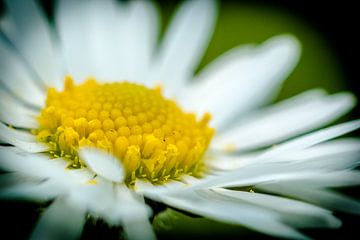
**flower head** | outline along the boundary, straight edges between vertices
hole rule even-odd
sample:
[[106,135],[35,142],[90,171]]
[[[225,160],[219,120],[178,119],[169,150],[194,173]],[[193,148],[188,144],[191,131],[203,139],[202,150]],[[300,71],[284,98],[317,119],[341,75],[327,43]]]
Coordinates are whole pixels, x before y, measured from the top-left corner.
[[45,106],[38,117],[39,128],[33,131],[39,140],[50,145],[49,153],[54,157],[61,157],[67,159],[71,168],[87,167],[78,156],[78,149],[85,146],[95,147],[115,155],[122,163],[126,171],[126,182],[130,183],[139,178],[144,178],[154,183],[166,182],[170,179],[178,179],[181,174],[197,174],[202,163],[204,153],[207,148],[215,131],[207,125],[211,117],[207,113],[197,122],[195,114],[186,114],[177,106],[176,102],[164,99],[158,89],[148,89],[143,86],[127,82],[99,84],[93,78],[78,86],[75,86],[71,77],[66,77],[64,91],[58,92],[53,88],[49,88]]
[[216,13],[216,5],[213,1],[197,0],[183,3],[160,44],[156,46],[158,23],[157,13],[153,3],[146,1],[137,1],[120,4],[114,1],[59,1],[55,12],[55,28],[50,27],[37,3],[33,1],[8,0],[8,11],[0,25],[4,35],[0,39],[0,78],[1,84],[0,139],[5,144],[0,147],[0,167],[7,172],[5,178],[12,183],[1,190],[1,196],[52,202],[41,217],[32,235],[32,239],[79,238],[87,217],[105,220],[109,225],[122,226],[127,239],[155,239],[149,219],[154,213],[147,201],[152,201],[222,222],[241,225],[270,235],[292,238],[307,238],[296,228],[311,227],[340,227],[340,222],[330,210],[360,213],[360,203],[327,189],[359,184],[359,172],[353,169],[357,166],[360,144],[358,139],[333,139],[360,128],[359,120],[317,130],[348,112],[356,102],[350,93],[327,95],[323,90],[311,90],[269,107],[258,109],[271,100],[299,59],[300,47],[295,37],[288,35],[277,36],[259,45],[235,48],[217,60],[194,77],[194,73],[210,37]]

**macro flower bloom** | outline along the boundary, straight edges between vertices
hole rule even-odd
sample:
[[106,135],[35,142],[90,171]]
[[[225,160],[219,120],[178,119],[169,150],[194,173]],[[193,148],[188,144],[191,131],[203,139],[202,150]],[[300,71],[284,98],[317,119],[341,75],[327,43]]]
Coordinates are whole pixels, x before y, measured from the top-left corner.
[[263,107],[272,100],[299,59],[300,47],[295,37],[288,35],[277,36],[259,45],[240,46],[224,54],[194,77],[194,73],[210,38],[215,20],[216,8],[214,1],[199,0],[183,2],[159,44],[157,44],[158,14],[153,3],[146,1],[134,1],[120,4],[114,1],[58,1],[55,13],[55,27],[51,28],[40,7],[35,1],[7,0],[8,9],[0,24],[2,34],[0,40],[0,121],[0,168],[7,172],[2,179],[8,183],[1,190],[1,197],[27,199],[51,203],[42,215],[31,236],[32,239],[75,239],[80,237],[85,221],[89,218],[102,219],[110,225],[122,227],[128,239],[155,239],[149,219],[152,215],[151,202],[158,202],[177,209],[219,221],[240,225],[269,235],[291,238],[307,238],[297,229],[306,227],[337,228],[342,223],[332,214],[332,210],[360,213],[360,203],[331,189],[360,183],[360,173],[355,168],[359,162],[360,141],[355,138],[334,139],[360,128],[360,121],[356,120],[318,130],[347,113],[356,104],[352,93],[329,94],[319,89],[311,90],[271,106]]

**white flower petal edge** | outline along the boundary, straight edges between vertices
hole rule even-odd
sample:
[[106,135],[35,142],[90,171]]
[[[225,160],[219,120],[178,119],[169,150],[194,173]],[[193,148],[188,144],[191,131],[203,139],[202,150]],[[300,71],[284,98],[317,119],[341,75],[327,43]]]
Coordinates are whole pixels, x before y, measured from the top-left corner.
[[216,189],[213,189],[213,191],[225,196],[247,202],[251,204],[258,205],[266,208],[271,209],[277,212],[281,212],[284,216],[290,220],[294,221],[295,225],[300,224],[296,227],[339,227],[342,223],[332,215],[330,211],[307,203],[303,202],[297,200],[287,199],[283,197],[272,196],[267,194],[255,193],[244,192],[240,191],[236,191],[220,188]]
[[[87,5],[85,1],[74,1],[62,0],[58,2],[55,14],[56,24],[59,36],[60,43],[63,56],[67,73],[71,74],[75,81],[78,83],[82,81],[90,75],[94,74],[96,68],[91,55],[91,39],[90,35],[92,30],[90,26],[92,21],[89,19],[91,16],[90,8],[91,4]],[[107,19],[113,16],[113,11],[108,13],[108,17]],[[105,1],[108,3],[111,1]],[[110,46],[114,46],[112,43]]]
[[124,227],[125,234],[128,239],[156,239],[150,223],[149,218],[153,212],[145,205],[141,195],[135,195],[125,186],[121,184],[115,185],[104,179],[97,177],[95,179],[98,183],[95,185],[90,185],[84,186],[71,193],[68,199],[69,203],[73,206],[85,207],[92,216],[96,218],[101,218],[107,221],[111,226],[118,226],[120,225]]
[[272,100],[279,90],[281,85],[298,61],[300,54],[300,45],[295,37],[288,35],[281,35],[272,38],[257,47],[249,47],[234,49],[225,54],[204,70],[199,75],[193,84],[189,84],[184,94],[184,98],[179,98],[180,103],[187,108],[199,112],[209,111],[213,116],[212,124],[218,129],[222,129],[228,122],[228,120],[262,105]]
[[[360,143],[359,139],[345,138],[343,139],[335,140],[319,144],[307,149],[299,150],[279,156],[269,161],[272,162],[304,162],[313,168],[318,167],[324,167],[333,171],[336,168],[351,168],[355,163],[360,151]],[[215,153],[217,160],[208,162],[208,166],[216,171],[224,170],[225,171],[233,170],[250,165],[254,162],[252,160],[264,152],[256,152],[258,153],[253,153],[238,155],[229,155],[225,156],[220,153]],[[320,165],[324,163],[324,166]]]
[[86,212],[84,208],[78,207],[75,208],[68,204],[65,199],[60,197],[55,200],[45,211],[42,215],[33,232],[30,238],[32,240],[52,239],[56,240],[65,239],[74,240],[80,238],[86,218],[85,217]]
[[[0,83],[8,89],[16,98],[39,108],[43,106],[45,99],[45,92],[40,89],[33,79],[34,76],[32,75],[24,64],[19,55],[0,35]],[[31,93],[29,94],[22,94],[24,93]]]
[[201,190],[197,191],[190,191],[183,195],[177,194],[174,196],[163,197],[162,200],[166,203],[177,208],[181,209],[204,216],[224,222],[232,224],[239,224],[258,231],[272,235],[277,236],[300,239],[307,239],[307,237],[281,221],[280,215],[275,212],[243,202],[241,204],[240,203],[229,198],[225,198],[214,192],[209,190]]
[[[281,163],[276,162],[272,162],[272,160],[278,157],[291,152],[305,149],[340,136],[360,128],[360,120],[340,124],[313,132],[286,142],[268,150],[254,158],[251,165],[246,168],[242,168],[226,173],[221,174],[212,178],[200,182],[189,188],[190,189],[195,189],[219,186],[229,186],[229,183],[240,180],[238,179],[254,176],[258,176],[265,177],[259,173],[263,170],[272,172],[283,171],[284,174],[291,176],[288,172],[291,168],[295,175],[298,169],[293,165],[281,165]],[[285,167],[285,169],[281,169],[280,167]]]
[[11,40],[20,51],[22,55],[39,76],[45,86],[53,86],[59,88],[62,86],[62,76],[60,70],[59,57],[57,53],[53,34],[41,8],[36,1],[10,0],[5,1],[8,10],[10,21],[12,21],[13,25],[16,29],[15,34]]
[[77,82],[81,82],[87,77],[91,75],[99,79],[116,81],[127,79],[138,82],[143,82],[149,70],[150,59],[154,50],[158,29],[158,16],[154,5],[146,1],[137,1],[128,3],[118,4],[114,1],[92,1],[88,2],[61,0],[57,6],[56,17],[57,28],[60,36],[66,67],[68,71],[72,74]]
[[92,178],[92,174],[86,170],[64,171],[68,163],[62,159],[56,159],[50,160],[45,156],[40,154],[36,154],[19,151],[17,148],[3,147],[0,150],[1,161],[0,164],[1,168],[14,174],[20,174],[25,177],[19,178],[16,182],[13,178],[11,185],[5,187],[1,189],[1,197],[10,198],[15,198],[28,199],[36,201],[46,201],[51,200],[59,196],[66,195],[74,189],[77,189]]
[[151,225],[148,218],[150,214],[149,213],[150,211],[145,207],[145,203],[139,200],[143,198],[139,196],[133,196],[131,192],[125,187],[117,187],[117,196],[118,202],[114,204],[118,205],[122,204],[123,211],[121,215],[123,219],[123,224],[126,235],[128,239],[147,239],[152,240],[157,238],[154,233]]
[[[250,219],[243,219],[236,215],[238,205],[231,206],[230,202],[236,200],[243,209],[243,201],[248,203],[255,213],[257,207],[270,209],[273,215],[271,221],[278,221],[294,227],[328,227],[335,228],[341,226],[340,221],[333,216],[330,211],[305,203],[306,201],[336,210],[354,213],[358,213],[360,204],[359,202],[331,191],[325,188],[356,185],[360,183],[360,175],[357,171],[348,170],[359,165],[359,155],[355,153],[360,151],[360,146],[357,139],[346,139],[317,145],[313,142],[305,149],[299,150],[297,155],[291,151],[277,156],[281,159],[273,158],[266,163],[255,162],[244,166],[240,169],[217,176],[209,176],[207,181],[191,178],[184,179],[182,184],[178,182],[165,186],[152,186],[148,183],[140,181],[136,183],[137,191],[156,201],[162,201],[171,206],[211,218],[215,220],[236,223],[271,235],[295,238],[302,238],[306,236],[300,236],[290,228],[280,233],[274,233],[257,222]],[[353,128],[359,127],[359,122],[355,121],[316,132],[301,138],[306,139],[316,139],[320,136],[335,137],[342,131],[349,131]],[[278,197],[261,194],[230,190],[216,187],[222,180],[224,187],[243,187],[252,186],[256,189],[293,197],[305,201],[301,202]],[[302,157],[300,161],[286,157],[292,155]],[[234,175],[234,180],[225,179],[229,175]],[[216,192],[220,197],[213,196],[212,191]],[[276,229],[281,229],[282,225],[275,225]],[[294,207],[289,211],[286,206]],[[308,211],[299,211],[306,207]],[[331,155],[335,160],[328,159]],[[303,141],[293,140],[298,143]],[[328,149],[334,149],[328,153]],[[330,161],[329,166],[325,163]]]
[[354,214],[360,214],[360,203],[356,200],[348,197],[336,192],[334,192],[328,189],[319,188],[315,188],[307,186],[306,187],[301,184],[276,183],[273,184],[270,183],[257,186],[260,190],[264,190],[268,192],[280,194],[285,195],[316,204],[318,204],[330,209],[346,212]]
[[328,96],[317,90],[312,90],[301,94],[292,98],[279,103],[267,108],[249,114],[241,120],[237,122],[235,126],[228,127],[227,131],[221,132],[214,138],[213,148],[219,150],[223,150],[230,144],[236,151],[245,150],[250,150],[255,148],[264,147],[274,144],[277,144],[282,141],[325,125],[335,120],[348,112],[354,106],[356,101],[354,96],[349,93],[340,93]]
[[36,115],[37,115],[36,111],[30,109],[26,106],[20,102],[15,99],[7,92],[1,89],[0,90],[0,121],[11,125],[17,127],[21,128],[34,129],[38,127],[38,124],[36,120]]
[[20,130],[13,129],[8,127],[2,123],[0,123],[0,142],[3,142],[8,143],[15,146],[24,151],[29,152],[44,152],[48,150],[49,148],[50,147],[42,143],[40,143],[36,141],[36,137],[31,135],[31,134],[24,132]]
[[[128,13],[124,16],[125,24],[122,30],[123,34],[120,35],[121,40],[119,52],[121,56],[121,63],[124,67],[122,68],[124,72],[120,79],[134,79],[131,81],[139,82],[143,84],[146,84],[149,77],[149,72],[151,71],[152,63],[157,42],[160,24],[159,23],[159,14],[155,4],[149,1],[131,1],[127,7]],[[120,63],[114,62],[115,68],[118,68],[119,64]]]
[[114,156],[98,149],[94,148],[87,147],[79,148],[79,154],[80,158],[84,160],[87,165],[92,171],[101,176],[111,181],[116,182],[122,182],[124,179],[125,171],[117,158]]
[[177,96],[181,96],[180,91],[185,85],[187,80],[191,79],[207,47],[212,34],[216,17],[217,8],[215,0],[195,0],[184,2],[179,8],[172,21],[170,26],[163,39],[158,53],[155,58],[156,61],[153,67],[154,71],[150,80],[152,84],[156,83],[164,86],[165,95],[170,97]]

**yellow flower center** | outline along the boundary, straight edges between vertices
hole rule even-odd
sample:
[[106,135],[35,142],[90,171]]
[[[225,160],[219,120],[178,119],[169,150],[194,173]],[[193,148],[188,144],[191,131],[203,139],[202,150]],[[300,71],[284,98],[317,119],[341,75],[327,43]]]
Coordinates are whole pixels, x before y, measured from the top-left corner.
[[34,132],[39,140],[48,143],[51,147],[50,154],[55,157],[62,157],[68,160],[71,168],[80,168],[85,166],[79,157],[77,152],[80,146],[93,146],[104,150],[116,156],[126,169],[127,183],[131,183],[137,178],[145,178],[153,182],[163,182],[169,179],[177,179],[182,174],[198,175],[203,165],[204,153],[207,148],[214,133],[214,129],[209,127],[210,114],[206,113],[199,122],[194,114],[184,113],[173,100],[164,99],[159,88],[149,89],[141,85],[127,82],[123,82],[100,84],[94,79],[90,79],[79,85],[75,85],[70,77],[66,77],[64,91],[60,92],[53,88],[49,89],[46,101],[46,105],[37,118],[40,126]]

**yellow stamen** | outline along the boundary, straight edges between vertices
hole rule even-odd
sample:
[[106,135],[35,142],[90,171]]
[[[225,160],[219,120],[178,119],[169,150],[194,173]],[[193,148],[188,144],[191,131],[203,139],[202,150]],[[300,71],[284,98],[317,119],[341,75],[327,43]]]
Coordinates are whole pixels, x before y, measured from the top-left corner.
[[162,182],[172,178],[178,178],[180,174],[199,174],[203,160],[203,156],[214,133],[214,129],[208,126],[211,116],[207,112],[198,122],[194,114],[184,113],[173,100],[167,100],[161,94],[161,88],[149,89],[140,85],[127,82],[100,84],[94,79],[89,79],[82,84],[76,86],[69,75],[65,80],[64,91],[60,92],[52,88],[48,92],[45,106],[38,118],[40,128],[34,131],[39,141],[50,143],[51,148],[50,155],[63,157],[69,160],[71,167],[79,168],[85,166],[78,156],[77,150],[82,146],[91,146],[100,148],[115,155],[125,167],[127,176],[126,183],[130,183],[137,178],[146,178],[153,182]]

